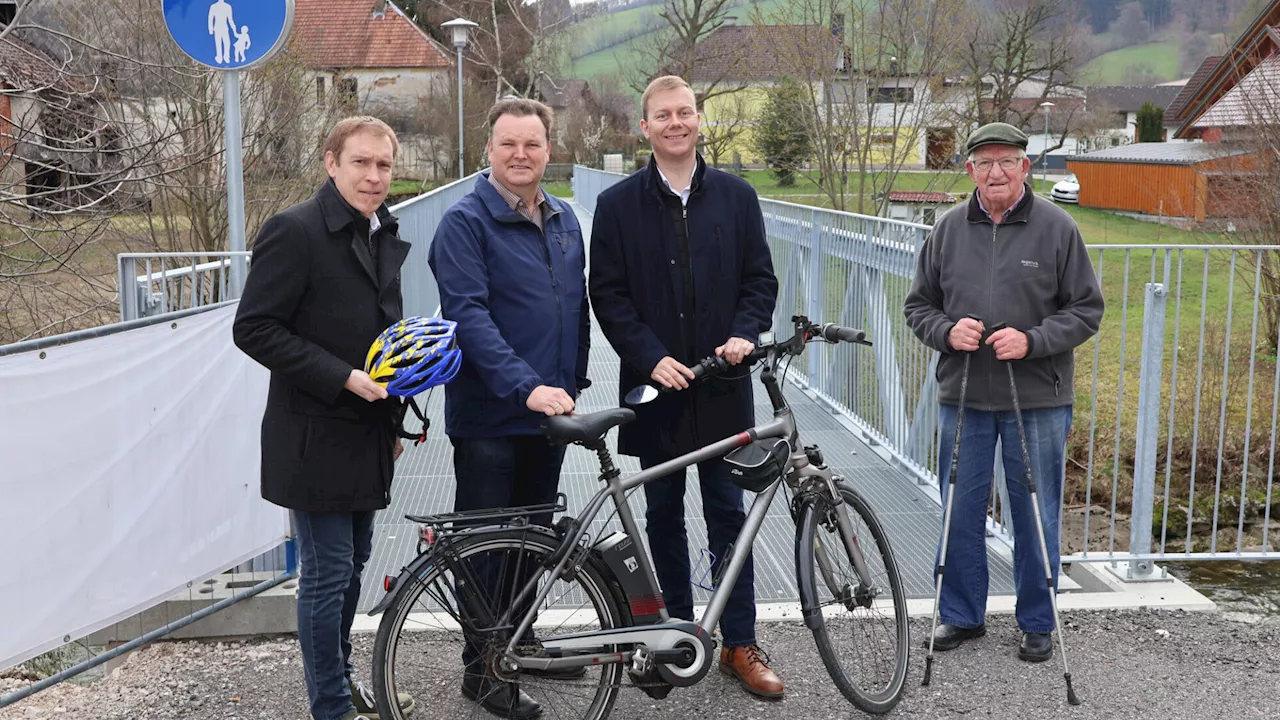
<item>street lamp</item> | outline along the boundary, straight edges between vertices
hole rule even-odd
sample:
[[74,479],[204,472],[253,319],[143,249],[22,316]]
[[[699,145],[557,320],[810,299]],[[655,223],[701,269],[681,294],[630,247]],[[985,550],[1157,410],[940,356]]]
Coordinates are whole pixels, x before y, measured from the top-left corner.
[[1049,141],[1049,115],[1054,103],[1046,101],[1039,105],[1044,111],[1045,117],[1044,146],[1042,153],[1042,191],[1047,183],[1047,157]]
[[452,39],[457,55],[457,87],[458,109],[458,169],[459,179],[464,178],[464,155],[463,132],[464,127],[463,98],[463,61],[462,52],[468,41],[468,33],[470,28],[478,27],[478,24],[462,18],[456,19],[443,23],[442,27],[450,29],[452,34]]

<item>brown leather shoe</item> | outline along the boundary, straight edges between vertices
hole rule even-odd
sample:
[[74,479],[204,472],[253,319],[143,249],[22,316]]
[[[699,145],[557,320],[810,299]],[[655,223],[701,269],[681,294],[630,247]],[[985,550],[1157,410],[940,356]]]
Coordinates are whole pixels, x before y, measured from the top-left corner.
[[760,697],[775,699],[783,697],[783,685],[780,679],[768,666],[769,659],[766,653],[756,645],[746,647],[722,648],[719,667],[721,672],[737,679],[741,686],[750,693]]

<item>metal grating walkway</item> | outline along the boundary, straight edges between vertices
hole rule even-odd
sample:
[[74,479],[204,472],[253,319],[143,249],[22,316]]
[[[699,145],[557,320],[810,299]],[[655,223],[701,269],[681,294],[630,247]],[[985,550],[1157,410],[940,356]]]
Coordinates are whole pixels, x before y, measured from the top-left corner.
[[[827,463],[865,495],[888,531],[909,598],[933,598],[932,565],[941,524],[941,511],[929,488],[922,488],[876,454],[824,407],[790,384],[784,389],[800,426],[802,442],[821,446]],[[428,440],[416,447],[408,445],[397,466],[390,507],[377,515],[372,557],[365,571],[359,611],[366,612],[382,597],[382,576],[395,574],[416,555],[416,525],[405,520],[405,515],[449,511],[453,503],[452,447],[443,433],[443,392],[433,392],[418,399],[433,426]],[[775,497],[754,548],[757,602],[794,602],[797,598],[794,576],[794,527],[780,494]],[[577,405],[585,413],[617,406],[618,358],[598,328],[594,325],[589,375],[594,383]],[[569,497],[569,512],[578,513],[599,487],[595,454],[580,447],[570,446],[562,473],[561,490]],[[699,562],[707,538],[695,468],[691,468],[685,502],[692,568],[700,578]],[[989,551],[990,594],[1013,594],[1012,568],[1005,556]],[[635,489],[629,499],[642,535],[644,528],[644,490]],[[762,388],[756,387],[757,417],[763,421],[773,415]],[[624,475],[640,471],[635,458],[614,455]],[[613,510],[608,503],[592,527],[598,538]],[[586,238],[590,237],[591,215],[574,204]],[[695,603],[705,603],[710,593],[695,586]],[[610,531],[621,528],[616,519],[609,522]],[[609,444],[616,449],[616,432],[612,432]],[[747,492],[747,506],[756,496]]]

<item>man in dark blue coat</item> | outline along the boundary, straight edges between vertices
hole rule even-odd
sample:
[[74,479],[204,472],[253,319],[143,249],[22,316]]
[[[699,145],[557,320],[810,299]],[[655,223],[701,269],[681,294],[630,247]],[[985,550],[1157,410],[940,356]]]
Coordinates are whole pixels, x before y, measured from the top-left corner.
[[[548,416],[572,413],[577,394],[591,384],[586,375],[591,329],[585,275],[585,244],[579,224],[568,204],[545,193],[539,185],[549,159],[550,108],[527,99],[506,99],[492,106],[488,117],[491,133],[487,151],[492,172],[477,179],[474,191],[446,210],[429,249],[429,263],[438,283],[442,316],[457,322],[457,336],[463,359],[458,375],[445,388],[445,429],[453,446],[456,481],[455,511],[464,511],[554,503],[566,448],[553,445],[541,434],[540,422]],[[541,705],[514,684],[497,682],[487,671],[481,671],[483,649],[468,641],[462,657],[467,669],[461,692],[501,717],[528,718],[541,714]],[[489,586],[520,590],[528,575],[497,577],[497,562],[478,563],[481,580]],[[543,671],[552,677],[585,675],[581,668],[571,672]],[[551,512],[532,518],[537,524],[550,525]],[[526,637],[520,645],[534,645],[535,639]]]
[[[619,452],[637,457],[646,469],[753,426],[755,421],[750,372],[743,371],[689,385],[690,365],[714,353],[735,365],[751,352],[760,333],[771,327],[777,289],[758,199],[749,183],[706,166],[696,152],[700,117],[691,87],[680,77],[664,76],[652,81],[642,97],[642,129],[654,148],[650,165],[605,191],[598,199],[592,232],[590,294],[601,329],[621,358],[620,392],[650,380],[679,390],[637,408],[637,421],[620,427]],[[685,474],[682,470],[646,484],[646,529],[665,603],[671,616],[694,619],[684,512]],[[756,643],[753,565],[750,555],[730,595],[720,626],[723,642],[720,667],[757,696],[780,698],[783,687]],[[698,472],[711,552],[718,562],[744,525],[743,492],[733,484],[722,460],[699,463]]]

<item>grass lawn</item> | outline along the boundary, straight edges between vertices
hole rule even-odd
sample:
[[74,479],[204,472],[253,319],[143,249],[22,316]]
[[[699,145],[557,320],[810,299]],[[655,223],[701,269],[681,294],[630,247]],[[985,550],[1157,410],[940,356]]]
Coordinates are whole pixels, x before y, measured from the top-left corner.
[[1115,85],[1126,84],[1130,71],[1139,71],[1152,75],[1160,82],[1171,81],[1179,78],[1179,42],[1174,40],[1128,47],[1106,53],[1092,60],[1083,67],[1080,73],[1081,81],[1091,85]]
[[425,184],[421,181],[415,180],[402,180],[392,180],[389,192],[390,195],[419,195],[429,191],[434,188],[435,183],[427,180]]
[[[742,176],[755,187],[760,197],[811,205],[831,209],[834,203],[817,184],[815,175],[801,174],[792,186],[779,186],[769,170],[747,170]],[[973,192],[974,185],[965,172],[932,171],[928,172],[901,172],[894,178],[893,190],[916,191],[938,191],[966,195]],[[852,171],[846,196],[846,210],[856,212],[857,205],[858,175]],[[1047,192],[1052,185],[1052,181],[1046,186],[1038,176],[1032,179],[1033,188],[1038,192]],[[869,178],[865,187],[869,192],[873,183]],[[871,212],[870,197],[866,208]]]
[[559,198],[567,199],[572,197],[572,187],[570,182],[543,182],[542,186],[545,192]]

